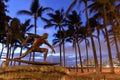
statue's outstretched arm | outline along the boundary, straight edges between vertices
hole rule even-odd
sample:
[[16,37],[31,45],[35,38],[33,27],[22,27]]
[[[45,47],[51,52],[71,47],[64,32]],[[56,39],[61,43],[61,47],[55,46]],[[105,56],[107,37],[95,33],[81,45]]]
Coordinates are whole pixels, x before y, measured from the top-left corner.
[[55,53],[55,51],[53,47],[47,42],[49,41],[46,41],[45,44],[49,46],[52,50],[53,53]]

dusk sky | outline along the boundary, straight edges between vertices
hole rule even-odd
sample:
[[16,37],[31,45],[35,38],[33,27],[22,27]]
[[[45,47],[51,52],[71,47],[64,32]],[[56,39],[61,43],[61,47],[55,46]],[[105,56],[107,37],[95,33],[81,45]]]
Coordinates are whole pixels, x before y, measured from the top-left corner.
[[[11,0],[7,3],[9,12],[10,13],[6,13],[12,17],[12,18],[16,17],[20,19],[21,21],[22,22],[23,22],[28,19],[32,19],[31,23],[33,24],[33,17],[22,15],[17,15],[17,12],[20,10],[30,10],[30,7],[33,0]],[[69,0],[40,0],[40,5],[44,7],[50,7],[54,9],[55,10],[61,9],[64,8],[66,10],[69,6],[72,1],[72,0],[67,1]],[[48,29],[43,29],[44,23],[44,22],[39,19],[38,18],[37,25],[38,26],[37,29],[38,34],[42,35],[44,32],[50,33],[49,38],[50,36],[49,41],[52,42],[52,39],[51,38],[53,34],[51,34],[55,32],[55,30],[50,28]],[[47,11],[44,13],[49,13]],[[31,31],[29,32],[33,32],[35,31]],[[45,17],[47,17],[46,15]]]
[[[8,15],[12,17],[12,18],[16,17],[20,19],[21,22],[23,22],[28,19],[32,19],[31,24],[33,24],[33,17],[22,15],[17,15],[17,12],[20,10],[30,10],[30,7],[33,0],[9,0],[9,2],[7,4],[8,8],[6,8],[10,11],[6,14]],[[61,9],[64,8],[64,10],[68,10],[67,9],[72,1],[72,0],[67,1],[69,0],[39,0],[40,6],[46,7],[50,7],[54,9],[55,10]],[[55,30],[54,28],[44,29],[43,30],[44,23],[39,19],[38,18],[37,24],[38,28],[37,26],[37,34],[42,35],[42,34],[47,32],[49,35],[48,42],[49,40],[50,44],[52,44],[53,36],[52,38],[53,34],[54,32],[55,34]],[[56,61],[59,61],[59,53],[60,52],[56,51],[56,54],[52,54],[53,58],[52,56],[53,60],[52,60],[54,63],[53,59],[54,60]],[[37,53],[36,55],[36,59],[38,60],[41,59],[42,61],[43,57],[43,54],[41,54]],[[69,61],[72,61],[73,60],[74,62],[74,55],[72,54],[68,54],[67,58],[73,59],[71,60]],[[48,62],[49,61],[51,57],[51,52],[48,56],[47,60],[48,58]],[[69,53],[73,52],[71,48],[70,51],[67,52]],[[28,32],[33,32],[31,33],[35,32],[32,30]],[[45,17],[47,17],[46,15]]]
[[[28,16],[22,15],[17,15],[17,12],[20,10],[29,10],[32,2],[34,0],[9,0],[8,4],[7,2],[8,8],[7,8],[9,11],[9,13],[6,13],[13,18],[16,17],[20,19],[21,21],[22,22],[23,22],[28,19],[33,19],[33,18]],[[55,10],[57,10],[63,8],[66,10],[69,6],[70,4],[73,0],[40,0],[40,5],[44,7],[50,7],[54,9]],[[37,32],[39,32],[38,34],[42,35],[43,33],[47,32],[49,34],[49,38],[48,39],[50,43],[51,44],[52,44],[53,34],[54,33],[56,32],[54,28],[44,29],[43,30],[44,23],[38,19],[37,24],[38,28],[37,26]],[[71,54],[75,52],[74,51],[72,47],[71,48],[71,44],[67,44],[67,49],[66,47],[67,52],[66,50],[67,55],[67,59],[70,61],[67,62],[71,63],[72,62],[68,62],[71,61],[72,61],[72,59],[74,64],[75,54]],[[85,47],[83,42],[81,45],[82,54],[85,59],[84,53],[85,55]],[[104,46],[102,46],[103,50],[103,56],[105,52],[105,55],[107,51],[106,46],[104,42],[104,39],[103,42],[102,42]],[[57,51],[56,53],[58,54],[53,54],[54,59],[58,59],[59,57],[59,52]],[[92,58],[92,50],[93,49],[89,48],[89,52]],[[81,19],[82,17],[82,21],[84,21],[85,17],[83,12]],[[42,54],[36,54],[39,55],[35,58],[40,58],[40,56],[42,60],[42,57],[40,55]],[[81,8],[84,8],[84,4],[83,7]],[[32,32],[32,31],[33,30],[29,31]],[[113,53],[115,53],[114,50]],[[50,57],[51,56],[47,57],[50,58]],[[32,20],[31,23],[33,22]],[[97,41],[96,43],[98,43]],[[107,56],[106,54],[105,56]]]

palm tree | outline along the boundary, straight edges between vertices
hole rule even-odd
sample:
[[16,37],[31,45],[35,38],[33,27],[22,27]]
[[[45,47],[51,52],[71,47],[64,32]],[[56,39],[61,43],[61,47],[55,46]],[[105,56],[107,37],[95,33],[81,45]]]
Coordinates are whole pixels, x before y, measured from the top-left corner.
[[[4,45],[6,41],[5,39],[6,37],[7,26],[9,21],[11,18],[10,17],[6,15],[7,10],[8,12],[7,7],[5,3],[9,0],[0,0],[0,29],[1,27],[0,32],[0,34],[1,38],[0,36],[1,40],[0,43],[2,43],[4,49]],[[2,55],[1,53],[0,57]],[[2,50],[3,50],[3,49],[2,48]],[[2,52],[2,51],[1,50],[1,52]]]
[[104,24],[103,24],[105,28],[105,35],[108,49],[109,58],[111,70],[112,73],[114,73],[114,69],[112,59],[112,55],[110,43],[109,38],[108,32],[106,26],[107,28],[107,15],[106,17],[107,12],[105,2],[103,5],[103,14]]
[[111,25],[111,29],[108,31],[109,33],[110,38],[111,42],[111,43],[115,44],[117,55],[118,60],[120,61],[120,56],[118,44],[118,41],[120,37],[119,38],[120,33],[119,35],[120,21],[120,16],[119,12],[120,8],[120,4],[119,1],[115,0],[117,1],[115,3],[118,2],[118,4],[114,4],[114,2],[113,3],[110,7],[110,10],[107,16],[108,16],[108,20],[110,25]]
[[[83,72],[82,58],[81,55],[80,46],[78,40],[79,42],[79,30],[81,26],[82,23],[81,20],[79,13],[78,15],[76,11],[72,11],[72,13],[67,15],[67,19],[69,20],[66,21],[68,24],[70,28],[72,26],[75,30],[75,34],[74,32],[73,36],[76,42],[74,43],[76,44],[75,47],[77,46],[80,60],[81,68],[81,72]],[[77,53],[76,52],[76,54],[77,54]]]
[[74,27],[69,25],[67,32],[66,30],[66,34],[67,38],[66,36],[66,41],[72,43],[73,47],[75,50],[74,49],[75,53],[76,65],[76,70],[78,73],[78,57],[77,48],[76,39],[74,38],[77,38],[73,35],[75,35],[75,31]]
[[[23,23],[20,24],[20,29],[18,34],[19,38],[18,40],[20,41],[18,46],[20,47],[20,55],[18,56],[21,56],[22,52],[23,46],[21,46],[21,43],[24,41],[26,33],[32,28],[33,28],[33,25],[30,25],[30,19],[27,20]],[[26,48],[28,46],[27,44]],[[19,64],[20,66],[20,63]]]
[[39,16],[42,20],[43,19],[42,15],[44,11],[49,10],[53,10],[51,8],[47,7],[43,8],[42,6],[39,6],[39,0],[33,0],[32,5],[31,3],[30,11],[24,10],[22,10],[18,11],[18,14],[23,14],[31,16],[35,17],[34,18],[34,28],[35,26],[34,30],[35,28],[34,33],[37,34],[36,30],[37,26],[37,19]]
[[[65,33],[66,35],[66,31],[59,31],[55,34],[54,35],[55,39],[53,41],[53,45],[56,46],[61,45],[59,44],[63,45],[60,47],[62,47],[62,51],[61,52],[63,51],[63,57],[64,67],[66,67],[66,60],[65,53],[66,55],[65,51],[65,47],[66,37]],[[62,38],[62,42],[61,40]],[[61,36],[60,37],[60,35],[61,35]]]
[[[66,14],[67,16],[69,12],[78,4],[80,5],[78,5],[79,7],[82,2],[83,2],[83,3],[87,1],[85,0],[73,0],[73,1],[68,8],[66,12]],[[86,0],[89,1],[93,1],[91,0]]]
[[118,31],[116,35],[116,28],[118,28],[118,26],[113,25],[109,31],[108,32],[110,39],[110,43],[113,45],[114,44],[116,48],[116,54],[117,52],[116,56],[118,59],[120,63],[120,55],[118,43],[118,36],[117,38],[118,33]]
[[[93,5],[92,3],[90,10],[92,12],[96,12],[100,14],[102,19],[103,19],[103,24],[105,33],[106,43],[107,41],[108,52],[111,69],[111,72],[114,73],[114,70],[112,61],[112,57],[111,48],[109,40],[107,27],[108,25],[108,19],[107,15],[109,12],[109,10],[108,10],[114,2],[114,0],[107,0],[103,1],[97,0],[99,1],[93,1]],[[98,7],[98,5],[99,5],[99,6]],[[100,6],[101,6],[101,7],[100,8]]]
[[102,70],[102,52],[101,48],[100,35],[100,31],[102,28],[98,22],[97,23],[96,18],[93,17],[89,19],[90,24],[89,24],[91,28],[92,26],[94,30],[95,27],[97,32],[97,36],[99,47],[100,59],[100,73]]
[[[26,32],[32,28],[34,26],[30,25],[30,20],[25,21],[25,23],[21,24],[19,19],[15,18],[13,18],[8,26],[9,28],[7,35],[8,33],[7,37],[8,35],[7,40],[7,44],[5,45],[9,45],[8,48],[7,58],[10,58],[10,55],[12,59],[14,56],[14,52],[19,46],[21,48],[21,52],[22,51],[22,47],[21,44],[25,37]],[[12,54],[10,50],[12,49]],[[21,55],[22,52],[20,54]],[[12,63],[11,64],[12,66]]]
[[[46,19],[47,23],[44,27],[45,29],[51,27],[53,27],[54,25],[55,29],[59,28],[58,29],[61,33],[61,31],[65,31],[64,30],[63,26],[67,25],[64,23],[65,16],[64,15],[64,10],[62,9],[60,10],[56,10],[55,13],[50,13],[48,14],[50,18],[51,19],[47,20]],[[62,65],[62,55],[61,48],[62,50],[61,45],[61,44],[59,44],[60,46],[60,65]],[[60,32],[60,41],[61,43],[62,41],[62,37],[61,36],[62,36]]]
[[91,29],[90,24],[88,17],[88,7],[87,0],[84,0],[85,7],[85,11],[86,17],[87,25],[89,32],[92,45],[93,52],[95,65],[96,70],[99,74],[99,69],[97,56],[95,45],[94,40],[93,38]]
[[79,34],[80,32],[81,36],[80,42],[85,41],[86,53],[86,58],[87,70],[89,72],[88,64],[89,54],[88,56],[89,52],[88,54],[88,48],[90,45],[89,39],[87,39],[89,36],[87,27],[83,26],[84,27],[80,27]]
[[78,0],[74,0],[70,5],[67,10],[66,13],[67,16],[68,14],[71,10],[77,3]]
[[[47,7],[43,8],[42,6],[39,6],[39,0],[33,0],[32,5],[31,3],[30,11],[25,10],[21,10],[17,13],[20,14],[25,14],[31,16],[35,17],[34,18],[34,33],[37,34],[37,29],[36,31],[37,27],[37,18],[40,17],[43,21],[44,19],[42,16],[43,12],[47,10],[53,10],[51,8]],[[34,60],[35,54],[33,54],[33,62]]]
[[[70,10],[71,9],[76,5],[77,1],[82,2],[80,1],[84,2],[85,6],[85,12],[86,16],[87,26],[89,29],[90,30],[91,30],[89,25],[88,16],[88,7],[87,9],[88,6],[87,1],[89,0],[74,0],[70,7],[69,8],[67,12],[67,14]],[[95,61],[94,59],[95,63],[96,71],[99,72],[98,66],[98,62],[97,57],[95,46],[93,36],[92,38],[92,33],[93,32],[89,31],[92,45],[93,49],[92,47],[94,56]]]

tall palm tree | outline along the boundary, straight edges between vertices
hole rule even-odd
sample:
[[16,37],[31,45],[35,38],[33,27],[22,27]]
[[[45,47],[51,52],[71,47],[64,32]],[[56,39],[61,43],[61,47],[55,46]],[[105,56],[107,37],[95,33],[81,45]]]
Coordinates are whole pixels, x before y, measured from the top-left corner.
[[[79,30],[81,26],[81,24],[82,24],[80,15],[79,14],[78,15],[76,11],[72,11],[72,13],[67,15],[67,19],[69,19],[65,21],[68,23],[69,27],[71,27],[72,26],[75,30],[75,34],[74,32],[73,36],[76,42],[74,43],[78,45],[74,45],[77,46],[79,55],[81,68],[81,72],[85,72],[83,70],[82,59],[81,55],[80,46],[78,40],[79,42]],[[77,53],[76,52],[76,54],[77,54]]]
[[[7,7],[5,3],[9,0],[0,0],[0,29],[1,27],[0,32],[0,34],[1,38],[0,36],[1,40],[0,43],[5,44],[6,40],[5,40],[7,33],[6,35],[7,27],[8,23],[11,18],[10,17],[6,15],[7,10],[8,12]],[[1,53],[1,55],[2,55],[2,54]]]
[[76,66],[76,70],[78,73],[78,53],[77,48],[76,39],[74,38],[77,38],[73,35],[75,35],[75,31],[74,27],[69,25],[69,26],[66,32],[67,36],[66,34],[67,38],[66,36],[66,41],[72,43],[73,49],[74,47],[75,54]]
[[[84,2],[85,6],[85,12],[86,16],[87,26],[89,29],[90,30],[91,30],[89,25],[88,16],[89,18],[88,13],[88,7],[87,9],[88,6],[87,1],[90,1],[88,0],[74,0],[72,4],[70,6],[67,12],[67,14],[70,10],[72,8],[76,5],[77,1],[82,2],[80,1]],[[95,61],[94,59],[95,63],[96,71],[99,72],[98,66],[98,62],[97,57],[95,46],[93,36],[92,38],[92,33],[93,32],[89,31],[90,32],[90,36],[92,45],[93,49],[92,47],[94,56]]]
[[[86,0],[77,0],[73,0],[73,1],[68,8],[66,12],[66,15],[68,15],[71,10],[78,4],[79,7],[82,2],[84,3]],[[93,1],[91,0],[87,0],[88,1]],[[84,11],[84,10],[83,9],[83,11]]]
[[66,12],[66,15],[68,15],[72,8],[76,5],[78,0],[73,0],[73,1],[68,8]]
[[32,5],[31,3],[30,11],[24,10],[22,10],[18,11],[18,14],[22,14],[32,16],[34,17],[34,28],[35,26],[34,31],[35,35],[37,32],[36,33],[37,23],[37,18],[40,17],[41,19],[45,19],[42,17],[43,12],[47,10],[53,10],[51,8],[47,7],[45,7],[45,8],[39,5],[39,0],[33,0]]
[[116,54],[117,52],[116,56],[118,59],[120,63],[120,53],[118,43],[118,36],[117,38],[118,33],[118,31],[116,35],[116,27],[118,30],[118,26],[113,25],[109,31],[108,32],[108,33],[110,37],[110,42],[112,46],[114,44],[116,48]]
[[104,23],[105,31],[106,37],[105,35],[106,39],[108,48],[109,58],[111,68],[111,72],[114,73],[114,69],[113,65],[112,58],[111,48],[108,36],[108,32],[106,26],[107,28],[107,18],[106,13],[107,15],[106,10],[107,12],[106,7],[104,3],[103,7],[103,11],[104,15],[103,13]]
[[[45,29],[51,27],[55,27],[55,29],[59,28],[57,29],[61,32],[62,31],[64,31],[64,28],[63,28],[66,24],[64,22],[65,18],[64,14],[64,10],[62,8],[61,10],[57,10],[53,13],[50,13],[48,14],[50,18],[51,19],[47,20],[46,19],[47,23],[44,27]],[[62,55],[61,48],[62,50],[61,45],[61,44],[59,44],[60,46],[60,65],[62,65]],[[61,41],[62,43],[62,36],[60,32],[60,43]]]
[[[37,29],[36,31],[37,27],[37,18],[40,17],[43,21],[44,19],[42,16],[43,12],[45,12],[47,10],[53,10],[51,8],[47,7],[43,8],[43,7],[39,5],[39,0],[33,0],[32,4],[31,5],[30,10],[31,11],[23,10],[18,11],[18,14],[25,14],[31,16],[35,17],[34,18],[34,33],[37,34]],[[35,54],[33,54],[33,62],[34,60]]]
[[88,16],[89,18],[88,13],[88,5],[87,0],[85,0],[83,1],[85,5],[85,10],[86,18],[87,24],[86,22],[89,32],[92,45],[93,52],[95,65],[96,70],[99,74],[99,69],[97,55],[95,46],[94,39],[93,38],[91,29],[89,20]]
[[96,20],[97,19],[93,17],[89,19],[89,24],[91,28],[92,26],[94,30],[95,27],[97,32],[97,36],[99,47],[100,59],[100,71],[102,71],[102,50],[101,49],[103,48],[101,48],[100,35],[100,31],[102,27],[100,25]]
[[89,72],[88,64],[89,54],[88,56],[89,52],[88,54],[88,48],[90,45],[89,39],[86,39],[90,36],[89,35],[87,27],[83,26],[84,27],[80,27],[79,34],[80,32],[81,36],[80,42],[85,41],[86,53],[86,58],[87,70]]
[[[119,1],[115,0],[117,1],[115,3],[119,3],[118,4],[114,4],[114,3],[113,1],[113,3],[110,7],[110,9],[108,15],[107,14],[109,23],[111,25],[111,29],[107,32],[109,32],[110,39],[112,42],[111,43],[115,44],[117,55],[118,60],[120,61],[120,56],[118,44],[118,41],[120,37],[119,38],[120,32],[119,34],[120,22],[120,13],[119,15],[120,11],[119,13],[120,8],[120,4]],[[112,38],[111,39],[111,37],[112,37]]]
[[[14,52],[19,46],[21,49],[22,50],[21,42],[22,44],[22,42],[25,37],[26,32],[32,28],[34,26],[30,25],[30,20],[25,21],[25,23],[21,24],[19,19],[15,18],[13,18],[8,26],[10,31],[11,32],[8,31],[7,35],[8,33],[7,41],[7,45],[9,45],[8,53],[7,54],[7,59],[9,57],[10,59],[10,55],[12,59],[14,56]],[[10,50],[13,49],[11,54]]]
[[[66,37],[65,33],[66,35],[66,31],[59,31],[55,34],[54,35],[55,39],[53,41],[53,45],[58,47],[58,45],[62,44],[61,48],[62,46],[63,56],[64,67],[66,67],[66,59],[65,55],[66,57],[65,53],[66,55],[65,51],[65,47]],[[61,40],[62,38],[62,42]],[[61,35],[61,36],[60,37],[60,35]]]
[[107,41],[108,52],[111,69],[111,72],[114,73],[114,69],[112,61],[112,56],[110,43],[108,35],[108,32],[107,27],[109,23],[107,22],[109,21],[107,16],[109,13],[109,8],[111,8],[111,7],[115,1],[116,0],[107,0],[103,1],[97,0],[98,1],[93,1],[93,4],[91,6],[91,10],[89,11],[94,12],[95,12],[100,14],[102,19],[103,19],[103,24],[105,33],[106,43]]
[[[30,19],[27,20],[23,23],[20,24],[20,29],[18,34],[19,38],[18,40],[20,41],[18,46],[20,47],[20,55],[18,56],[21,56],[22,52],[23,46],[21,46],[21,45],[25,38],[26,33],[29,31],[30,31],[31,28],[33,28],[33,25],[30,24]],[[20,66],[20,63],[19,64]]]

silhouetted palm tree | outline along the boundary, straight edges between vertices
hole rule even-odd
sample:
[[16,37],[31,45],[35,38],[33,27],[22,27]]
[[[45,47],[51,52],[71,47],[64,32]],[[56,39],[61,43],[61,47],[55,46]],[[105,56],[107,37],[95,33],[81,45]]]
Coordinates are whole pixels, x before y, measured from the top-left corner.
[[[107,32],[109,32],[110,42],[111,44],[115,44],[117,56],[116,56],[120,62],[120,54],[118,46],[118,42],[120,39],[119,35],[120,35],[119,31],[120,27],[120,13],[119,15],[120,11],[120,5],[119,1],[116,0],[114,3],[114,0],[111,4],[111,5],[109,9],[110,9],[107,15],[108,17],[107,16],[110,26],[111,24],[111,29]],[[117,3],[117,4],[116,5],[116,3]]]
[[79,40],[80,42],[85,41],[86,53],[86,61],[87,67],[87,71],[89,71],[88,64],[89,60],[88,62],[89,57],[88,53],[89,55],[88,50],[88,48],[90,45],[89,39],[86,38],[90,37],[88,32],[88,28],[84,26],[82,26],[81,28],[80,26],[79,33],[80,35],[81,33],[81,39]]
[[[75,34],[74,32],[73,36],[76,42],[73,44],[76,44],[75,47],[77,46],[79,55],[81,68],[81,72],[85,72],[83,70],[82,59],[81,55],[80,46],[78,40],[79,42],[79,30],[81,26],[82,23],[81,20],[79,13],[78,15],[76,11],[72,11],[72,13],[67,15],[67,19],[69,19],[65,21],[67,22],[69,26],[72,26],[75,30]],[[76,52],[76,54],[77,54],[77,53]]]
[[91,30],[89,25],[88,16],[88,7],[87,9],[88,5],[87,3],[89,0],[74,0],[70,7],[69,8],[67,12],[67,14],[70,10],[72,8],[76,5],[77,1],[78,1],[80,2],[78,3],[83,2],[85,6],[85,10],[84,8],[86,16],[87,26],[89,29],[89,32],[91,40],[92,45],[93,49],[92,47],[93,50],[93,53],[94,57],[95,61],[94,59],[95,63],[96,71],[99,72],[98,65],[98,63],[96,51],[94,41],[92,34],[92,32],[90,30]]
[[76,71],[78,71],[78,59],[77,46],[75,36],[74,37],[76,30],[73,28],[75,27],[71,25],[71,27],[69,24],[67,31],[66,30],[66,34],[67,38],[66,36],[66,41],[72,43],[73,49],[74,47],[75,54],[76,66]]
[[[8,47],[8,51],[6,57],[7,58],[11,58],[9,57],[13,58],[14,56],[14,52],[19,46],[21,49],[20,54],[20,56],[22,52],[22,48],[21,44],[25,37],[26,32],[32,28],[34,26],[30,25],[30,20],[27,20],[25,23],[21,24],[19,19],[15,18],[13,18],[10,23],[10,24],[6,26],[9,28],[7,34],[7,39],[6,37],[7,41],[6,39],[6,44]],[[11,54],[11,50],[12,48],[12,52]],[[11,64],[12,66],[12,63]]]
[[45,8],[39,5],[39,0],[33,0],[32,5],[31,3],[30,11],[24,10],[22,10],[18,11],[18,14],[22,14],[32,16],[34,17],[34,25],[35,29],[34,27],[35,31],[34,29],[36,35],[37,31],[36,33],[37,23],[37,19],[39,16],[42,20],[43,19],[42,15],[44,11],[49,10],[53,10],[51,8],[47,7],[45,7]]
[[[20,24],[20,28],[19,33],[18,32],[20,39],[19,37],[20,43],[20,45],[19,43],[21,50],[20,51],[20,55],[18,56],[21,56],[22,52],[23,46],[21,46],[21,43],[24,41],[26,33],[29,31],[30,31],[30,30],[33,26],[34,25],[30,25],[30,19],[29,19],[24,22],[25,23]],[[28,44],[26,47],[29,46]],[[20,64],[20,63],[19,62],[19,64]]]
[[118,36],[118,31],[116,35],[116,27],[119,31],[119,27],[114,25],[113,25],[109,31],[108,32],[110,39],[110,41],[111,45],[115,45],[116,49],[116,56],[118,59],[120,63],[120,53],[118,43],[119,40],[117,36]]
[[91,42],[92,46],[94,59],[96,71],[99,73],[99,69],[97,55],[94,41],[92,34],[92,30],[94,30],[94,28],[91,28],[90,25],[88,11],[88,5],[87,0],[83,0],[84,6],[85,4],[85,8],[86,22],[86,27],[88,27],[88,31],[90,35]]
[[[56,10],[55,13],[50,13],[48,14],[50,18],[51,19],[47,20],[47,23],[44,27],[44,28],[55,27],[56,30],[58,28],[59,31],[62,32],[60,31],[64,31],[64,28],[63,27],[67,25],[64,23],[65,18],[64,14],[64,10],[62,9],[60,10]],[[62,53],[61,51],[62,47],[61,49],[61,44],[60,45],[60,65],[62,65]],[[61,36],[62,36],[60,32],[60,34],[60,42],[62,42],[62,37]]]
[[[51,8],[47,7],[45,7],[45,8],[39,5],[39,0],[33,0],[32,5],[31,3],[30,11],[25,10],[21,10],[17,13],[20,14],[25,14],[31,16],[35,17],[34,18],[34,25],[35,29],[34,27],[34,33],[37,34],[37,29],[36,31],[37,27],[37,19],[38,17],[42,19],[43,21],[44,19],[42,16],[43,12],[45,12],[47,10],[53,10]],[[34,53],[33,56],[33,60],[34,62],[35,55]]]
[[[8,23],[11,18],[10,17],[6,15],[7,10],[8,12],[7,7],[5,3],[9,0],[0,0],[0,40],[1,38],[0,43],[2,43],[2,47],[3,45],[2,49],[3,51],[6,40],[5,39],[6,37],[6,33],[7,29],[6,25],[8,25]],[[2,54],[2,50],[1,53],[0,58]]]
[[[63,51],[63,57],[64,67],[66,67],[66,60],[65,53],[66,55],[65,51],[65,47],[66,37],[66,31],[59,31],[55,34],[54,35],[55,39],[53,41],[53,45],[56,46],[57,44],[57,46],[61,44],[62,51],[61,52]],[[61,35],[61,36],[60,37],[60,35]],[[61,39],[62,39],[62,40],[61,41]]]
[[100,13],[98,14],[102,16],[101,17],[103,20],[103,24],[105,33],[106,43],[107,41],[108,53],[109,59],[111,68],[111,72],[114,73],[114,69],[112,61],[112,57],[111,48],[109,40],[107,27],[108,25],[108,20],[109,22],[107,15],[109,12],[109,10],[108,10],[112,4],[113,4],[114,0],[109,0],[105,1],[107,0],[103,1],[97,0],[99,1],[93,1],[93,4],[89,5],[91,6],[90,11],[93,12]]
[[102,51],[100,39],[100,30],[102,30],[102,29],[101,25],[97,22],[96,18],[93,17],[89,19],[90,25],[89,23],[90,27],[93,27],[93,29],[96,29],[97,33],[96,32],[97,36],[99,47],[100,60],[100,73],[102,70]]

